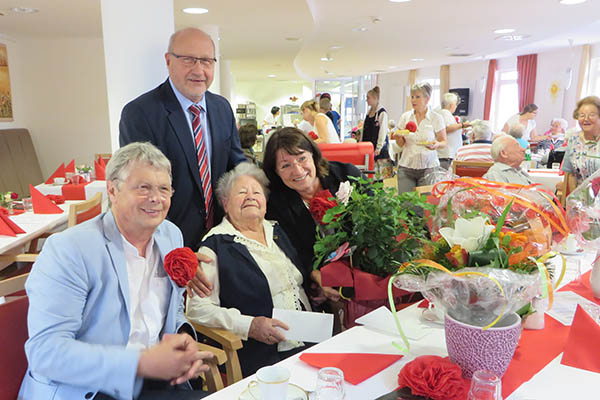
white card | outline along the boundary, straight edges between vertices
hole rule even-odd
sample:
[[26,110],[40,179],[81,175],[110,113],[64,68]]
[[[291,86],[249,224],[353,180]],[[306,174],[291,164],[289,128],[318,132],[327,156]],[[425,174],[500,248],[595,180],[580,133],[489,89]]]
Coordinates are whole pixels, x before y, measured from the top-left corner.
[[[355,320],[355,322],[376,330],[382,331],[396,336],[400,336],[399,332],[392,313],[387,307],[381,305],[381,307]],[[411,340],[418,340],[427,335],[426,328],[422,326],[419,322],[411,323],[413,324],[402,323],[402,317],[399,316],[402,329],[407,338]],[[416,311],[421,312],[421,308]]]
[[575,293],[570,291],[554,292],[554,300],[552,309],[546,312],[549,315],[565,326],[571,326],[578,304],[588,304],[592,307],[597,305],[594,303]]
[[289,330],[278,328],[286,338],[288,340],[294,340],[312,343],[318,343],[331,338],[333,330],[333,314],[280,309],[273,309],[273,318],[281,321],[288,325]]

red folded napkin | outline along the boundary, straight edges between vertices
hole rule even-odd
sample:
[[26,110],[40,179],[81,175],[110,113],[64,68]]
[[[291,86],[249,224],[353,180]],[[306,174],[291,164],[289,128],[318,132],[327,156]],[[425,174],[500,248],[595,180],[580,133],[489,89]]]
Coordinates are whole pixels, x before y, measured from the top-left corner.
[[4,213],[0,213],[0,236],[10,236],[14,237],[17,234],[25,233],[25,231],[16,224]]
[[318,368],[331,367],[336,367],[342,370],[344,374],[344,379],[350,383],[356,385],[373,376],[397,361],[403,357],[402,355],[384,354],[337,353],[303,353],[300,357],[301,360],[310,365]]
[[102,167],[106,167],[106,163],[105,159],[101,156],[98,158],[98,162]]
[[100,158],[99,161],[94,161],[94,166],[96,178],[96,180],[106,180],[105,170],[105,166],[102,158]]
[[600,325],[579,305],[578,305],[564,350],[561,364],[598,373],[600,373],[600,349],[596,344],[600,338]]
[[75,160],[73,159],[65,168],[65,172],[68,172],[75,173]]
[[30,184],[29,186],[32,199],[33,211],[36,214],[58,214],[63,213],[63,210],[57,206],[49,199],[40,192],[34,187]]
[[66,200],[86,200],[85,187],[89,182],[86,182],[82,184],[69,184],[61,186],[62,194]]
[[56,170],[45,182],[46,184],[50,184],[54,183],[54,178],[59,177],[65,177],[65,170],[64,163],[61,163],[61,164]]

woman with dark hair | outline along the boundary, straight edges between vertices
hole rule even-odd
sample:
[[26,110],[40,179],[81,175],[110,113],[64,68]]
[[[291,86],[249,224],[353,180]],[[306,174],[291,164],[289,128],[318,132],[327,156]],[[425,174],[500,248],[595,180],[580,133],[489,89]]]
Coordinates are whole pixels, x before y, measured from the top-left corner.
[[266,134],[268,130],[272,129],[278,125],[277,117],[278,118],[280,114],[280,107],[274,106],[270,109],[270,113],[269,114],[268,112],[263,121],[262,128]]
[[241,126],[239,130],[240,142],[243,151],[248,161],[256,165],[260,165],[252,148],[256,142],[258,133],[258,130],[256,126],[252,124],[248,124]]
[[[314,255],[313,246],[315,242],[316,223],[309,211],[308,206],[315,195],[323,190],[328,190],[334,195],[338,190],[341,182],[348,181],[349,176],[360,177],[361,173],[354,165],[332,161],[330,162],[323,158],[319,147],[301,131],[292,127],[285,127],[273,133],[265,148],[263,163],[263,169],[269,179],[271,192],[267,208],[267,219],[278,221],[297,250],[301,261],[301,270],[311,272]],[[323,288],[324,295],[328,298],[334,300],[339,300],[339,293],[331,288]],[[310,277],[321,286],[320,271],[312,271]]]
[[538,107],[533,103],[525,106],[521,112],[510,117],[506,122],[503,127],[502,132],[508,133],[511,126],[521,123],[525,128],[522,139],[527,140],[537,136],[536,131],[536,125],[535,118],[537,114]]

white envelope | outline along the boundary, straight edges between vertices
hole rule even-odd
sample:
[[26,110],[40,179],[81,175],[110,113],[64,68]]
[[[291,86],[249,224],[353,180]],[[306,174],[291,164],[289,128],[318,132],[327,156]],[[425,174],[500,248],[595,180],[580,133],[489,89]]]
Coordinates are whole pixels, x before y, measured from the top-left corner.
[[[376,330],[385,332],[396,336],[400,336],[392,313],[387,307],[381,305],[381,307],[355,320],[355,322]],[[399,316],[402,329],[407,338],[411,340],[418,340],[427,335],[427,330],[428,328],[417,322],[414,322],[410,324],[402,323],[402,317]],[[414,312],[421,312],[421,308],[417,310],[410,310]]]
[[278,328],[286,338],[288,340],[294,340],[312,343],[318,343],[327,339],[331,338],[333,330],[333,314],[280,309],[273,309],[273,318],[281,321],[288,325],[289,330]]

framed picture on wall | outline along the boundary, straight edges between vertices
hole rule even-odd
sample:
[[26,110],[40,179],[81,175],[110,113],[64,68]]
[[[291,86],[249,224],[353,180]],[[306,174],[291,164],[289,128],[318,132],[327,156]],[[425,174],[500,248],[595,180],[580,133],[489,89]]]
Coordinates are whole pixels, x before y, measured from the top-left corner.
[[0,43],[0,122],[8,122],[13,121],[13,112],[12,99],[10,85],[9,71],[7,51],[6,45]]

